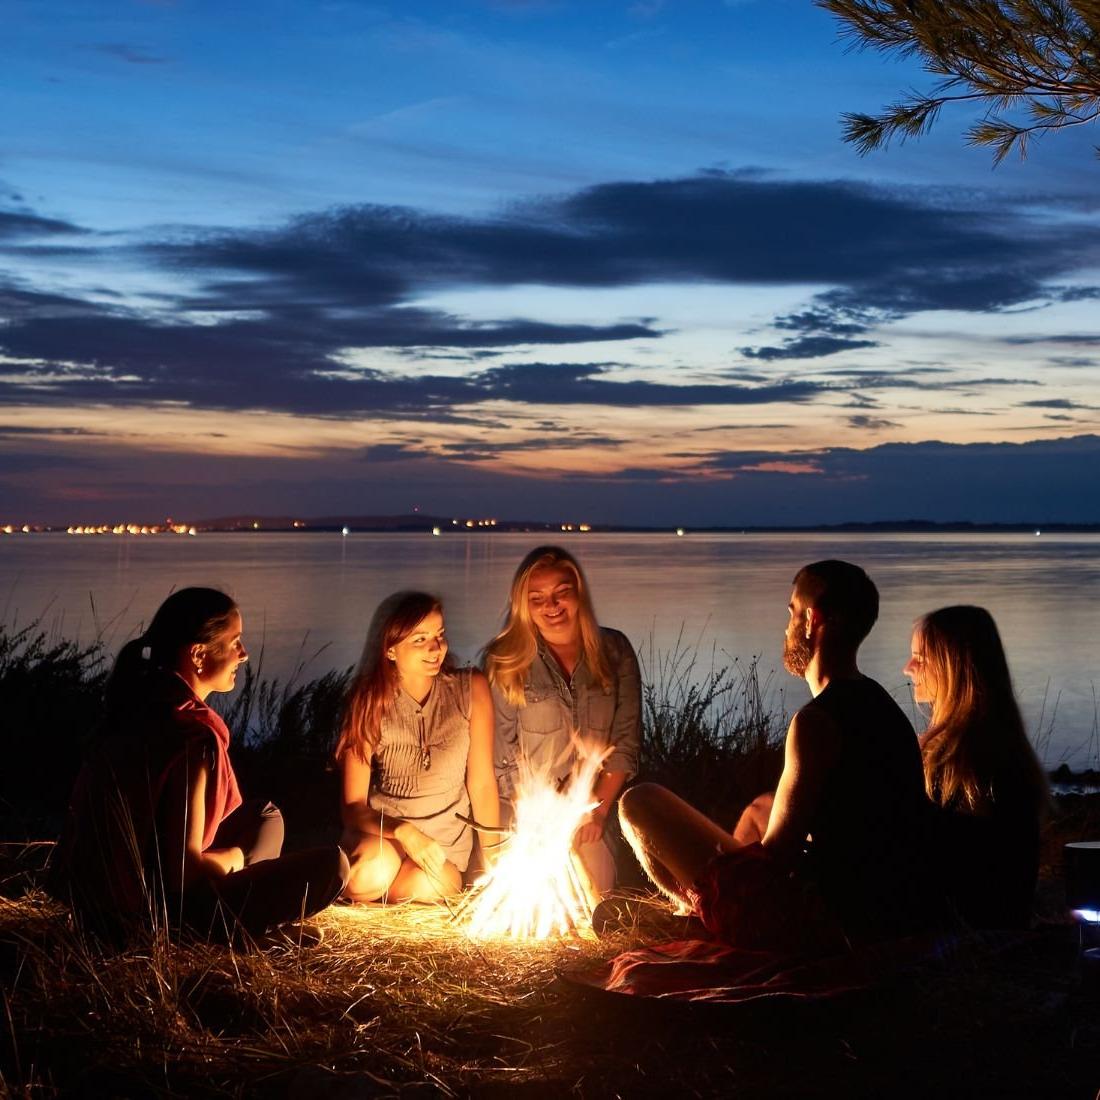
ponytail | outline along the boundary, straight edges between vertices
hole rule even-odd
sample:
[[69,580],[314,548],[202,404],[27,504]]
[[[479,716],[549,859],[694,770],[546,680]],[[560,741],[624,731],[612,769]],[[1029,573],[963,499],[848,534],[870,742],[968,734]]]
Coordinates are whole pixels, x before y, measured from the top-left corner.
[[237,610],[237,605],[227,594],[215,589],[190,586],[173,593],[161,604],[145,632],[124,645],[117,657],[105,689],[105,703],[108,711],[123,707],[148,674],[156,669],[170,669],[174,667],[182,650],[195,644],[208,644],[226,629],[231,615]]

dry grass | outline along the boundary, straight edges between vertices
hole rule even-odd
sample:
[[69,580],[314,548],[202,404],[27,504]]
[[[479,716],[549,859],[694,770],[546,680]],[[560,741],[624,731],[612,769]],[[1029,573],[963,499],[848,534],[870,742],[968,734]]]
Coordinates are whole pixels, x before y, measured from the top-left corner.
[[63,910],[39,891],[15,900],[0,899],[0,946],[8,1035],[2,1065],[9,1089],[47,1095],[61,1088],[130,1095],[132,1089],[212,1095],[261,1094],[299,1079],[352,1074],[388,1093],[422,1089],[457,1096],[504,1081],[515,1086],[558,1079],[571,1072],[559,1043],[535,1035],[563,992],[555,979],[559,968],[612,955],[628,942],[576,938],[539,944],[471,942],[441,907],[334,907],[316,918],[325,938],[317,948],[282,947],[244,953],[206,945],[171,942],[161,935],[120,953],[109,953],[76,933]]
[[402,1095],[483,1096],[714,1096],[736,1091],[761,1097],[1023,1095],[1090,1097],[1099,1083],[1100,1049],[1100,999],[1079,987],[1064,934],[1024,957],[1007,960],[966,954],[889,988],[834,1002],[723,1009],[639,1002],[587,993],[557,979],[561,969],[602,959],[638,941],[633,933],[608,942],[580,938],[540,944],[474,943],[452,925],[445,910],[425,907],[333,908],[319,917],[325,941],[311,951],[285,947],[250,953],[155,938],[121,953],[108,953],[78,936],[58,905],[34,889],[18,899],[0,899],[0,1096],[273,1096],[326,1099]]

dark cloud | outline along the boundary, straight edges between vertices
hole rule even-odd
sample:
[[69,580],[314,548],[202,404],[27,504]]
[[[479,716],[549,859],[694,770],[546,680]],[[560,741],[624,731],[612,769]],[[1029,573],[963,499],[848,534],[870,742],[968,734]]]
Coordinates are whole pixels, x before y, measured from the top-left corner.
[[[1100,436],[1088,435],[1064,439],[1010,443],[951,444],[938,442],[885,444],[865,449],[838,448],[792,453],[714,451],[692,467],[674,473],[662,468],[637,468],[626,472],[629,482],[651,484],[647,492],[633,495],[627,485],[616,489],[618,507],[631,500],[638,516],[650,516],[649,522],[713,523],[717,515],[725,525],[787,524],[794,525],[857,521],[925,519],[982,523],[1095,522],[1089,471],[1100,464]],[[618,473],[603,484],[619,486]]]
[[845,312],[839,309],[831,310],[817,308],[780,316],[773,321],[773,327],[782,330],[791,330],[805,333],[816,332],[841,337],[852,337],[866,332],[873,320],[872,315],[866,312],[859,314],[853,311]]
[[558,364],[537,363],[507,365],[486,369],[476,380],[485,388],[485,396],[530,403],[641,406],[751,405],[778,402],[804,402],[827,391],[827,384],[807,380],[784,381],[769,385],[742,385],[734,382],[673,385],[639,380],[617,381],[605,377],[607,368],[598,364]]
[[1086,357],[1055,356],[1048,359],[1048,362],[1053,366],[1073,369],[1086,368],[1092,368],[1100,365],[1100,361],[1094,358]]
[[856,448],[828,448],[786,453],[758,450],[713,449],[693,456],[678,470],[646,465],[582,476],[564,469],[520,472],[480,461],[426,454],[409,442],[406,459],[394,459],[380,479],[354,450],[324,455],[236,456],[187,452],[183,438],[177,452],[136,453],[111,441],[57,440],[58,459],[71,458],[66,469],[12,473],[0,487],[11,522],[104,522],[147,517],[150,522],[167,514],[194,519],[239,512],[243,498],[254,511],[307,517],[361,512],[367,491],[373,512],[407,512],[411,484],[423,512],[447,515],[488,515],[520,519],[560,516],[565,520],[676,526],[800,525],[856,521],[921,519],[1035,523],[1095,521],[1094,471],[1100,464],[1100,435],[1067,439],[966,445],[929,442]]
[[885,418],[868,416],[864,414],[856,414],[848,417],[847,422],[850,427],[863,430],[879,430],[901,426],[897,422]]
[[417,459],[425,456],[426,452],[422,447],[414,447],[401,443],[383,443],[369,446],[362,451],[362,459],[372,463],[384,463]]
[[1057,288],[1058,299],[1063,302],[1071,302],[1100,299],[1100,287],[1094,286],[1079,286],[1075,287]]
[[833,355],[840,352],[880,346],[877,341],[847,339],[824,335],[805,336],[785,341],[781,346],[743,347],[738,350],[747,357],[767,361],[815,358]]
[[61,437],[96,436],[100,434],[83,428],[75,427],[45,427],[18,425],[0,424],[0,439],[26,437],[42,438]]
[[891,389],[964,392],[969,393],[990,388],[1001,387],[1037,386],[1042,384],[1039,380],[992,376],[976,378],[948,377],[956,373],[946,368],[930,368],[904,369],[892,372],[874,368],[863,370],[846,368],[822,371],[825,377],[836,380],[836,385],[842,389],[845,385],[855,388],[887,390]]
[[442,454],[468,461],[488,461],[510,453],[541,452],[548,449],[563,450],[590,447],[614,448],[622,441],[610,436],[587,433],[566,433],[560,427],[526,439],[495,442],[490,440],[472,441],[460,441],[445,443],[441,448]]
[[1019,403],[1019,407],[1065,410],[1094,410],[1098,406],[1085,404],[1064,398],[1052,398],[1050,399],[1039,399]]
[[39,471],[78,467],[82,465],[81,461],[76,455],[62,455],[33,452],[17,452],[0,450],[0,476],[31,473]]
[[30,213],[0,210],[0,241],[5,242],[21,238],[31,238],[64,234],[82,234],[86,231],[71,223],[62,220],[43,217]]
[[[606,324],[554,324],[523,317],[474,322],[416,304],[422,297],[455,287],[551,286],[608,287],[671,282],[830,285],[804,308],[775,319],[784,341],[745,350],[759,362],[821,357],[877,345],[866,333],[875,325],[924,309],[996,310],[1041,298],[1050,279],[1067,276],[1100,241],[1095,226],[1039,224],[1005,207],[984,206],[968,197],[931,201],[914,191],[888,191],[849,183],[787,181],[713,171],[692,178],[598,185],[567,196],[517,204],[492,217],[437,216],[406,208],[359,205],[305,215],[274,229],[151,233],[138,245],[95,237],[76,249],[87,265],[146,264],[183,275],[191,289],[149,314],[18,285],[0,289],[0,351],[21,362],[0,387],[0,401],[138,403],[165,400],[225,409],[265,408],[328,415],[443,409],[488,397],[567,404],[738,404],[807,400],[832,386],[812,381],[668,385],[618,381],[593,368],[547,371],[542,366],[497,368],[460,378],[406,377],[346,364],[347,353],[382,348],[426,351],[432,355],[491,357],[508,348],[658,339],[664,334],[650,319],[609,319]],[[9,235],[47,238],[77,228],[22,213],[8,215]],[[940,388],[937,380],[891,382],[887,371],[860,386]],[[1100,337],[1058,337],[1061,342],[1096,344]],[[956,383],[977,389],[991,380]]]
[[1014,346],[1026,346],[1049,343],[1058,344],[1070,344],[1088,346],[1100,346],[1100,333],[1064,333],[1036,336],[1011,336],[1002,338],[1002,342]]

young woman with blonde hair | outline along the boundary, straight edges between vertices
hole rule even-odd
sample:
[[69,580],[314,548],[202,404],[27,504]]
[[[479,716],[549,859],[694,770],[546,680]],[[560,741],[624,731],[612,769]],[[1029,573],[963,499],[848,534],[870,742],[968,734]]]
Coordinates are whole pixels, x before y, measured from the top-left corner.
[[484,666],[491,686],[496,715],[494,758],[502,799],[513,797],[522,766],[563,786],[570,781],[576,761],[578,742],[609,751],[592,791],[596,805],[575,835],[574,844],[597,891],[607,893],[615,884],[614,860],[605,835],[606,823],[626,782],[636,773],[641,735],[641,693],[638,663],[632,646],[623,633],[598,625],[584,573],[573,555],[558,546],[539,546],[526,555],[514,575],[504,627],[485,649]]
[[491,829],[499,826],[499,803],[492,762],[493,708],[487,681],[478,669],[451,667],[441,604],[434,596],[418,592],[398,592],[381,603],[372,620],[361,662],[349,692],[336,757],[342,773],[342,845],[351,860],[351,876],[345,893],[352,901],[434,901],[461,890],[473,847],[473,830],[462,818],[470,817]]
[[1030,916],[1038,870],[1040,824],[1049,799],[1046,777],[1028,739],[1013,688],[1004,650],[994,619],[981,607],[961,605],[936,609],[915,623],[906,675],[912,680],[914,701],[931,705],[929,724],[920,738],[927,793],[937,808],[935,834],[939,859],[947,874],[947,891],[961,917],[973,926],[1004,927],[1027,925]]

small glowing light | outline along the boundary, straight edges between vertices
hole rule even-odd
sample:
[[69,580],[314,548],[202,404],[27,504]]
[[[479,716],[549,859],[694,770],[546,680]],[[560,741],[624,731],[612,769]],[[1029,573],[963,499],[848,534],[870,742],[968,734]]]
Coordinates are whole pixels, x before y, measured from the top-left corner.
[[251,526],[253,530],[260,530],[260,525],[259,521],[254,521]]
[[434,526],[431,532],[433,536],[441,536],[441,528],[438,526]]
[[676,530],[676,535],[679,537],[683,537],[685,534],[685,529],[679,526]]
[[581,532],[587,532],[591,531],[591,527],[588,523],[583,523],[579,525],[578,530]]
[[1036,537],[1040,537],[1041,535],[1041,531],[1040,529],[1036,529],[1034,533]]
[[350,529],[346,526],[344,526],[341,532],[342,536],[348,536],[350,533]]
[[1071,914],[1078,922],[1089,924],[1100,924],[1100,909],[1084,908],[1071,910]]

